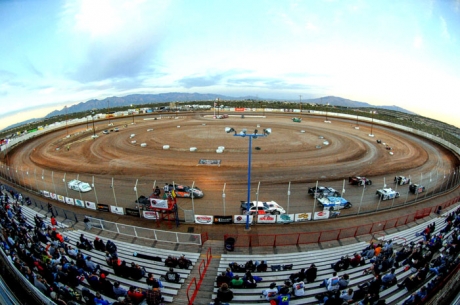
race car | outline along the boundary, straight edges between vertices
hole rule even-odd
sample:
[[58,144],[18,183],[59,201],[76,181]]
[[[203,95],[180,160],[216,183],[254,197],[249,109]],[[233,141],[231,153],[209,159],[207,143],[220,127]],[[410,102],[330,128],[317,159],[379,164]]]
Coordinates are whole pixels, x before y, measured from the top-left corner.
[[383,189],[377,190],[376,195],[380,196],[379,197],[382,201],[396,198],[400,197],[400,193],[395,191],[390,188],[387,188]]
[[79,192],[88,192],[92,190],[92,189],[89,183],[86,183],[75,179],[68,182],[68,188]]
[[416,194],[421,193],[425,191],[425,187],[419,184],[411,184],[409,187],[409,191],[414,194]]
[[[249,214],[251,215],[258,214],[269,214],[276,215],[285,214],[286,212],[283,207],[282,207],[275,202],[273,201],[264,202],[260,201],[254,201],[250,203],[250,210]],[[240,207],[243,214],[248,214],[247,207],[247,202],[245,201],[241,201],[241,205]]]
[[327,197],[319,198],[318,201],[323,207],[324,209],[333,210],[344,209],[348,209],[352,207],[352,204],[348,201],[342,197],[332,197],[331,196]]
[[397,176],[394,178],[394,182],[399,185],[401,185],[410,184],[411,180],[411,179],[404,176]]
[[[191,187],[178,184],[169,184],[169,190],[170,192],[174,189],[176,196],[176,197],[183,198],[191,198],[192,196],[192,189]],[[205,195],[204,194],[198,187],[194,186],[193,189],[193,198],[201,198]]]
[[320,186],[318,187],[313,187],[308,189],[308,193],[314,197],[312,198],[325,197],[331,196],[335,197],[339,197],[340,195],[340,193],[334,189],[330,187],[324,187]]
[[357,176],[355,177],[349,177],[349,184],[353,185],[357,185],[361,186],[366,185],[372,185],[372,181],[371,180],[366,178],[366,177]]
[[295,117],[293,118],[292,119],[293,122],[298,122],[299,123],[303,120],[301,118]]

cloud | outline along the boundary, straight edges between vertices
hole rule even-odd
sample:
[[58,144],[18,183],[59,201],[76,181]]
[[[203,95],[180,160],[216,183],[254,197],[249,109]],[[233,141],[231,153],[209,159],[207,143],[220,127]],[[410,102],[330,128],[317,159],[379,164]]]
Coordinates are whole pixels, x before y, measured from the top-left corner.
[[450,41],[451,37],[449,32],[448,29],[446,20],[441,16],[440,15],[441,29],[441,36],[445,39],[449,41]]

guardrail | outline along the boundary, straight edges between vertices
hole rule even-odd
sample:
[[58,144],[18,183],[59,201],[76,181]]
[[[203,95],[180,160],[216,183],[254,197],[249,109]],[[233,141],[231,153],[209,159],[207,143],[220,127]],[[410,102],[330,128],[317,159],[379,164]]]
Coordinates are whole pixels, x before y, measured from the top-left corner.
[[414,213],[387,220],[363,225],[337,229],[333,230],[302,233],[280,234],[246,234],[242,235],[236,234],[224,234],[224,242],[228,238],[235,238],[235,247],[289,246],[332,241],[369,234],[400,226],[428,216],[432,213],[435,213],[440,205],[444,209],[460,201],[460,196],[455,198],[430,208],[426,208],[419,210]]
[[[206,260],[203,259],[198,266],[199,278],[198,282],[196,281],[196,277],[193,278],[187,287],[186,293],[188,301],[188,305],[192,305],[198,292],[209,265],[211,260],[212,260],[212,251],[209,247],[206,253]],[[195,286],[192,296],[189,296],[189,292],[192,285],[193,283]],[[200,270],[203,265],[203,271]]]

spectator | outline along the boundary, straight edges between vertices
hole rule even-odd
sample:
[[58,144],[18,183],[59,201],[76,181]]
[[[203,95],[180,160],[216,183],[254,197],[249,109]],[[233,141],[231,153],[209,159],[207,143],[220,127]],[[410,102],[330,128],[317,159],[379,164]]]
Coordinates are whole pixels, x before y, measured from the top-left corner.
[[86,270],[93,273],[101,269],[99,264],[96,264],[92,261],[91,256],[87,256],[86,259]]
[[340,276],[339,283],[339,289],[342,290],[348,287],[349,283],[349,275],[347,274],[342,274],[344,275]]
[[314,282],[317,276],[317,269],[315,265],[316,264],[311,264],[311,266],[306,270],[305,274],[305,278],[308,284]]
[[128,267],[129,277],[130,277],[135,280],[139,280],[141,279],[145,276],[146,272],[145,267],[141,267],[133,262],[132,261],[130,269]]
[[396,284],[397,281],[395,273],[395,268],[392,268],[389,272],[382,277],[382,284],[383,288],[387,288],[395,284]]
[[110,304],[107,300],[103,299],[103,298],[99,292],[96,292],[96,295],[94,299],[94,304],[97,305],[108,305]]
[[52,216],[50,221],[52,226],[57,226],[58,225],[57,221],[54,216]]
[[117,281],[116,281],[113,286],[113,292],[116,298],[121,297],[125,297],[127,294],[127,290],[120,286],[120,283]]
[[233,293],[229,288],[227,284],[223,283],[221,287],[218,289],[217,294],[217,298],[222,302],[228,302],[232,301],[233,297]]
[[266,272],[268,267],[267,263],[265,262],[267,261],[262,260],[260,264],[259,265],[258,264],[256,268],[257,272]]
[[346,302],[349,303],[353,302],[354,293],[353,289],[349,288],[348,290],[343,290],[341,296],[340,294],[340,299],[341,299]]
[[113,284],[107,279],[107,275],[105,273],[101,273],[99,279],[100,289],[104,295],[113,298],[114,296]]
[[179,268],[184,269],[188,269],[192,264],[190,260],[186,258],[185,259],[185,255],[181,255],[177,262]]
[[277,304],[280,305],[289,305],[289,301],[291,296],[290,294],[279,294],[276,299],[277,300]]
[[265,297],[267,301],[269,301],[277,299],[278,291],[278,289],[276,283],[271,283],[268,289],[263,290],[262,293]]
[[160,280],[155,279],[153,274],[152,273],[148,273],[148,276],[146,280],[147,285],[150,289],[155,288],[162,288],[163,286]]
[[178,260],[174,257],[172,257],[171,255],[167,257],[165,261],[165,265],[166,267],[170,267],[175,268],[178,264]]
[[141,290],[143,289],[133,286],[131,286],[127,294],[130,298],[133,304],[136,305],[140,304],[145,298],[146,296],[146,292],[144,291]]
[[329,291],[338,290],[339,288],[339,282],[340,278],[337,276],[337,272],[333,272],[332,277],[324,280],[323,281],[320,285],[320,287],[327,287],[325,288]]
[[299,297],[305,295],[305,283],[302,281],[301,281],[293,284],[293,294],[297,297]]
[[106,251],[106,247],[103,241],[103,240],[98,237],[97,236],[93,242],[94,246],[94,249],[99,251],[104,252]]
[[47,209],[48,209],[47,215],[49,213],[51,213],[51,216],[54,217],[55,217],[53,209],[53,207],[48,201],[47,205]]
[[213,300],[214,301],[209,304],[212,305],[229,305],[229,303],[225,303],[221,302],[218,298],[216,298]]
[[106,244],[106,249],[112,257],[118,257],[117,252],[117,246],[110,240],[108,240]]
[[232,279],[230,283],[233,288],[239,288],[243,287],[244,281],[243,283],[243,279],[242,279],[237,275],[235,275],[233,279]]
[[174,271],[175,270],[171,267],[170,267],[168,272],[166,272],[165,277],[166,281],[174,283],[179,283],[180,279],[180,277],[178,273]]
[[340,260],[338,262],[331,264],[331,268],[338,272],[339,271],[343,269],[344,270],[348,269],[348,268],[350,265],[350,261],[348,257],[349,256],[342,256]]
[[360,265],[361,260],[361,256],[357,253],[354,253],[353,258],[350,259],[350,266],[353,267],[358,267],[356,266]]
[[159,305],[162,301],[163,298],[162,298],[160,289],[158,288],[151,288],[153,289],[149,289],[146,294],[146,301],[147,305]]
[[306,272],[304,268],[302,268],[299,272],[291,274],[289,278],[292,282],[298,282],[303,281],[306,277]]
[[251,271],[247,271],[244,278],[243,279],[243,286],[246,288],[256,288],[257,286],[256,280],[254,278],[251,273]]
[[222,272],[221,275],[217,276],[216,282],[218,287],[221,287],[222,284],[225,283],[228,285],[230,284],[231,280],[232,279],[228,276],[227,276],[226,272]]

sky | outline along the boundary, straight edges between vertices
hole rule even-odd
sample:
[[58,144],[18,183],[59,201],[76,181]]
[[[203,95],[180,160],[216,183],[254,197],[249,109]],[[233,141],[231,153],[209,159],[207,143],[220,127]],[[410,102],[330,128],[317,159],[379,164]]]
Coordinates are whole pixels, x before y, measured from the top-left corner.
[[20,121],[45,115],[54,110],[89,100],[138,93],[192,92],[296,100],[301,95],[305,99],[332,95],[376,105],[397,105],[410,111],[460,127],[460,0],[396,0],[376,1],[354,0],[306,0],[302,1],[276,0],[158,0],[81,0],[1,0],[0,5],[0,105],[3,111],[0,117],[0,129]]

